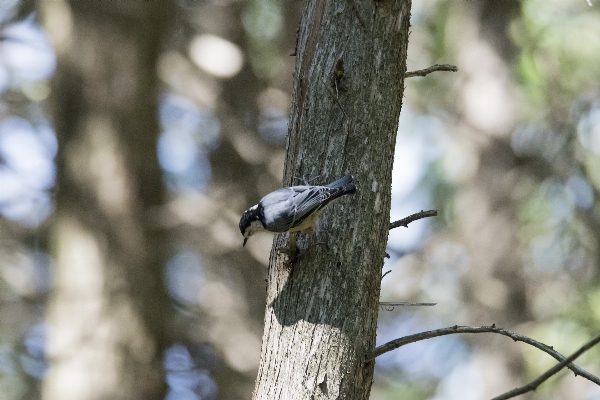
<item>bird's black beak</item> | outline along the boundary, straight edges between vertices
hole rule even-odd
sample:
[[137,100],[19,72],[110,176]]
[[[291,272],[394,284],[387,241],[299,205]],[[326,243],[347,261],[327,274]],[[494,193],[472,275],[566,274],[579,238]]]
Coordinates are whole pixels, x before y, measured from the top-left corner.
[[244,247],[248,239],[249,238],[244,238],[243,244],[243,248]]

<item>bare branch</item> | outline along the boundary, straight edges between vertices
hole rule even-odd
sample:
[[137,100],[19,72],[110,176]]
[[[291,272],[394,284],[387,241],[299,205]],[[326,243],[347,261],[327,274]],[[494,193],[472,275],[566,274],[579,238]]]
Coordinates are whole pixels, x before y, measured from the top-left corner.
[[445,64],[437,64],[425,69],[405,72],[405,78],[413,77],[418,76],[424,77],[430,73],[437,71],[446,71],[455,72],[459,70],[455,65]]
[[389,270],[383,274],[381,278],[382,279],[388,274],[392,272],[392,270]]
[[437,210],[433,210],[425,211],[422,210],[421,212],[413,214],[407,217],[400,220],[394,222],[390,224],[390,230],[401,226],[408,227],[408,224],[414,221],[428,217],[437,216]]
[[434,306],[438,303],[422,303],[400,302],[380,302],[379,305],[384,308],[388,311],[392,311],[396,306]]
[[600,334],[584,345],[570,356],[566,358],[553,367],[528,384],[514,389],[492,399],[493,400],[505,400],[519,395],[529,391],[533,391],[541,384],[573,361],[582,354],[600,342]]
[[[486,332],[497,333],[509,337],[515,341],[520,341],[533,346],[545,352],[560,362],[564,361],[565,357],[551,347],[528,337],[502,328],[498,328],[494,325],[490,326],[475,327],[461,326],[456,326],[418,333],[393,340],[375,348],[373,352],[366,356],[366,361],[372,360],[378,356],[410,343],[445,335],[460,333],[482,333]],[[583,377],[600,386],[600,378],[579,367],[574,364],[567,363],[567,367],[572,370],[575,374]]]

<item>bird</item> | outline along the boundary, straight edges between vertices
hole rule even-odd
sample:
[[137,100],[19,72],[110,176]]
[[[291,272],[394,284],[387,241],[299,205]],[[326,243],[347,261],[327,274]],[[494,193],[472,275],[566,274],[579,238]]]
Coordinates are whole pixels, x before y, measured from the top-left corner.
[[239,225],[241,233],[244,237],[243,245],[244,247],[249,237],[257,232],[264,231],[275,233],[294,232],[301,232],[313,235],[316,229],[315,223],[318,217],[331,202],[345,195],[356,193],[356,189],[352,175],[347,175],[325,186],[310,185],[305,180],[304,185],[286,187],[273,191],[262,198],[259,203],[247,209],[242,216]]

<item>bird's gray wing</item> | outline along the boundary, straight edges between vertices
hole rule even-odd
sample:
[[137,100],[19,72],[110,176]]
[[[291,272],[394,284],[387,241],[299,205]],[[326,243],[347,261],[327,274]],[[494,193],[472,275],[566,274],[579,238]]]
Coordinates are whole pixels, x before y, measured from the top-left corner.
[[284,188],[277,190],[263,197],[259,204],[262,208],[264,217],[263,224],[267,230],[274,232],[284,232],[293,227],[294,217],[296,213],[297,207],[293,198],[305,191],[310,187],[301,187],[297,186]]
[[261,201],[263,207],[265,219],[265,227],[269,230],[277,232],[284,232],[299,225],[309,216],[323,207],[343,189],[339,188],[334,188],[323,186],[295,186],[281,189],[280,189],[264,197]]

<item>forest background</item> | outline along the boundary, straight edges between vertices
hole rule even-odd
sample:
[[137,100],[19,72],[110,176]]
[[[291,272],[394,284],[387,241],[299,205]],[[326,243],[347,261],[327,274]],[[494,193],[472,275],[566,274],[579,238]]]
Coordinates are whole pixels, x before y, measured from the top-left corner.
[[[293,74],[295,37],[303,2],[262,0],[197,2],[73,2],[57,1],[3,1],[0,11],[0,399],[93,398],[90,387],[131,398],[206,399],[250,399],[259,361],[265,302],[265,281],[271,236],[256,235],[244,249],[237,224],[243,210],[281,185]],[[439,215],[390,232],[381,301],[422,301],[438,303],[435,307],[380,309],[377,343],[425,330],[455,325],[492,325],[522,333],[569,354],[600,331],[600,5],[577,1],[505,1],[414,0],[407,64],[409,71],[446,63],[457,65],[458,73],[442,72],[407,79],[394,162],[391,220],[427,209],[439,209]],[[487,399],[532,379],[554,364],[554,359],[536,349],[495,334],[449,336],[413,344],[377,358],[372,399]],[[524,399],[585,399],[600,398],[600,388],[565,370]],[[576,362],[598,376],[600,350],[592,349]]]

